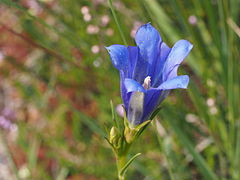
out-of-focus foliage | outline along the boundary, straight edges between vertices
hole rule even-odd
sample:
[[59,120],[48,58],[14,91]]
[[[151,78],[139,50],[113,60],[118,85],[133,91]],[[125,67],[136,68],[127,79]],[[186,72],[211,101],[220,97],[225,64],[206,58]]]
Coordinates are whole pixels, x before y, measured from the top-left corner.
[[[6,139],[21,179],[66,179],[70,180],[81,179],[116,179],[115,161],[108,144],[103,138],[106,134],[104,129],[112,124],[110,102],[111,98],[115,105],[121,103],[118,74],[111,63],[104,47],[113,44],[123,44],[110,10],[106,0],[0,0],[0,125],[3,132],[2,136]],[[150,22],[160,31],[164,41],[171,46],[179,39],[187,39],[195,46],[185,62],[184,67],[179,69],[190,74],[191,82],[188,90],[174,90],[162,106],[159,116],[145,132],[140,139],[134,146],[132,153],[142,152],[141,156],[129,170],[128,179],[213,179],[217,177],[221,179],[240,179],[240,116],[239,112],[240,102],[240,92],[239,53],[240,41],[239,14],[240,4],[238,0],[203,0],[168,0],[114,0],[113,4],[116,10],[122,30],[127,40],[128,45],[134,45],[133,38],[137,28],[143,23]]]

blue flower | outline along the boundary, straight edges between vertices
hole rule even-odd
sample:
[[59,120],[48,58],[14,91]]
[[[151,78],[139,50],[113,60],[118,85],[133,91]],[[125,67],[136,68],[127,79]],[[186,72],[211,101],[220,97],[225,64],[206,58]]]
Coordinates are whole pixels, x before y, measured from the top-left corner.
[[142,25],[137,31],[135,39],[137,46],[112,45],[106,48],[110,55],[113,65],[120,71],[121,87],[121,94],[127,114],[128,121],[134,126],[142,123],[149,119],[149,118],[154,111],[166,97],[169,93],[171,89],[183,88],[187,88],[189,81],[189,77],[186,75],[177,76],[178,67],[191,50],[193,46],[192,44],[185,40],[180,40],[170,49],[162,40],[158,31],[148,23],[149,24]]

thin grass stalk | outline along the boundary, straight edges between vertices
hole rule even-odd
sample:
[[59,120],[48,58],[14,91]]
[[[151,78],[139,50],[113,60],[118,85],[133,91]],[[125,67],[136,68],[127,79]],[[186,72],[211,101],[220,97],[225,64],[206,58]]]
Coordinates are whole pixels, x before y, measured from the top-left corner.
[[216,10],[213,6],[211,1],[205,0],[204,1],[198,0],[199,1],[204,4],[203,5],[203,6],[206,11],[207,15],[209,19],[209,21],[210,31],[213,38],[214,42],[218,48],[220,52],[221,48],[221,43],[219,37],[220,37],[218,31],[219,33],[218,27],[218,23],[216,15],[214,12],[216,12]]
[[112,0],[108,0],[108,3],[112,13],[114,20],[116,24],[121,37],[123,42],[125,46],[127,46],[127,42],[121,27],[116,14],[113,6]]
[[236,47],[238,46],[237,43],[239,41],[240,33],[240,28],[236,25],[235,20],[237,16],[238,12],[238,8],[240,4],[240,3],[234,0],[231,0],[229,4],[229,11],[230,11],[226,21],[228,25],[229,31],[230,40],[229,44],[231,48],[232,60],[232,70],[231,75],[232,73],[232,101],[234,121],[235,138],[233,142],[235,146],[234,152],[233,167],[234,170],[233,177],[236,180],[240,178],[240,173],[239,169],[240,163],[240,117],[239,108],[240,104],[239,87],[240,83],[239,78],[239,66],[238,59],[239,55],[238,51]]
[[167,168],[168,173],[171,180],[176,180],[176,179],[173,172],[169,157],[163,146],[163,138],[165,139],[166,137],[160,137],[162,136],[158,130],[158,126],[161,124],[159,122],[156,118],[154,126],[155,128],[156,134],[157,132],[157,137],[158,143],[160,147],[163,151],[161,152],[163,152],[166,159],[168,165]]
[[221,53],[223,61],[227,64],[227,80],[226,87],[227,103],[228,101],[227,108],[227,118],[229,122],[229,141],[230,141],[228,150],[225,152],[229,155],[228,156],[230,163],[230,171],[229,173],[234,177],[236,173],[235,171],[236,171],[234,167],[234,162],[233,164],[235,158],[234,155],[234,147],[236,134],[235,131],[235,123],[233,103],[233,62],[231,53],[232,39],[231,34],[233,33],[229,34],[227,31],[227,26],[226,22],[227,18],[226,17],[228,14],[228,5],[221,0],[218,0],[219,10],[219,14],[221,25],[221,33],[222,49]]
[[194,161],[198,167],[201,173],[206,179],[211,180],[215,180],[219,179],[217,177],[208,166],[207,164],[200,154],[196,151],[191,143],[187,137],[179,128],[175,123],[173,120],[169,120],[171,121],[168,121],[170,125],[171,126],[178,137],[180,141],[193,157]]

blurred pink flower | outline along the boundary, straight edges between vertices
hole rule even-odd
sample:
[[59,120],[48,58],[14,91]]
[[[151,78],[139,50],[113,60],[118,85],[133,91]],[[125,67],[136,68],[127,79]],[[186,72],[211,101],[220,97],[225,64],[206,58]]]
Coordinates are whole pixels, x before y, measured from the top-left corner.
[[112,28],[108,28],[106,31],[106,35],[108,36],[112,36],[114,33],[113,29]]
[[83,18],[85,22],[87,22],[91,21],[92,17],[90,14],[84,14],[84,17]]
[[91,47],[91,49],[92,53],[96,54],[99,53],[100,49],[101,48],[97,45],[95,45]]
[[105,26],[109,23],[110,19],[108,15],[103,15],[101,18],[101,22],[102,26]]
[[194,15],[190,15],[192,16],[189,16],[188,20],[189,24],[194,25],[198,24],[197,23],[197,17]]
[[89,10],[88,6],[84,6],[81,8],[81,12],[83,15],[88,14],[89,14]]
[[98,26],[92,25],[91,24],[87,26],[87,33],[90,34],[97,34],[99,31],[100,30]]

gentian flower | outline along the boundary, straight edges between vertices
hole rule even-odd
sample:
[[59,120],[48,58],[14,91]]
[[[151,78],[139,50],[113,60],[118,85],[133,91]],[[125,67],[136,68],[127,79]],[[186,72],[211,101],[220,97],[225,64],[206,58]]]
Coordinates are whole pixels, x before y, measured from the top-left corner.
[[185,40],[180,40],[170,49],[163,41],[158,31],[148,23],[149,24],[142,25],[138,30],[136,34],[135,41],[137,46],[112,45],[106,48],[108,51],[113,64],[120,72],[120,76],[121,94],[129,123],[133,126],[139,125],[149,119],[152,114],[169,93],[171,89],[183,88],[187,88],[189,81],[189,77],[186,75],[177,76],[177,71],[180,64],[189,53],[193,47],[192,44]]

